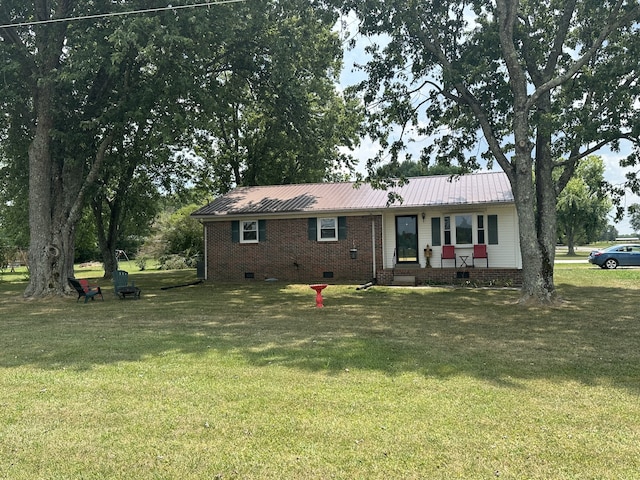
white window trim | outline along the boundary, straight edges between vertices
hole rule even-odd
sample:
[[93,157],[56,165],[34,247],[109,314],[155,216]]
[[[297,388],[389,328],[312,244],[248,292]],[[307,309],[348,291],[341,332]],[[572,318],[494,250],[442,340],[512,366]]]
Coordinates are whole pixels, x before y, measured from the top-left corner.
[[[338,217],[318,217],[317,220],[317,240],[320,242],[338,241]],[[333,220],[334,224],[334,237],[328,238],[322,238],[322,228],[321,228],[323,220]]]
[[[240,243],[259,243],[259,220],[240,220],[240,230],[239,235],[240,239]],[[256,237],[255,239],[245,239],[245,232],[250,232],[255,230],[245,230],[245,223],[251,223],[255,223],[255,227]]]

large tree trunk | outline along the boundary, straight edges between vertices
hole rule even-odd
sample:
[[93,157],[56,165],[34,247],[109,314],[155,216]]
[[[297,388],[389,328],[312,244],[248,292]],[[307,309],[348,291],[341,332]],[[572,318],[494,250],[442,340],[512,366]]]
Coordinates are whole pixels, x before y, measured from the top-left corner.
[[[555,302],[554,269],[556,220],[555,207],[555,187],[552,181],[552,164],[549,151],[550,133],[543,125],[535,124],[537,135],[536,144],[531,143],[531,110],[533,106],[529,104],[528,77],[522,65],[516,44],[515,32],[518,21],[518,3],[500,0],[496,2],[499,27],[500,45],[509,75],[509,81],[513,96],[513,128],[515,144],[515,154],[512,161],[507,161],[503,151],[494,138],[490,138],[494,154],[509,177],[514,193],[516,208],[518,213],[520,248],[523,265],[523,283],[520,304],[546,304]],[[536,106],[544,117],[550,104],[549,91],[540,93]],[[532,152],[536,148],[536,163],[533,159]],[[490,133],[490,129],[485,126],[484,130]]]
[[[73,275],[75,232],[74,225],[77,220],[68,209],[69,201],[64,198],[64,174],[51,157],[52,103],[52,89],[46,86],[38,90],[37,107],[38,111],[36,132],[29,149],[29,225],[30,231],[29,264],[30,281],[24,293],[24,297],[42,297],[50,295],[62,295],[71,290],[66,278]],[[77,202],[77,189],[72,193]]]
[[52,90],[50,86],[45,84],[39,88],[36,96],[37,122],[35,134],[29,148],[29,226],[30,230],[29,263],[30,281],[23,295],[29,297],[63,293],[60,279],[63,274],[61,267],[64,263],[60,257],[63,253],[61,249],[60,238],[54,238],[54,228],[52,214],[52,191],[51,187],[52,165],[50,146],[50,133],[53,125],[52,112]]
[[523,283],[521,293],[520,303],[549,303],[553,301],[555,294],[553,282],[553,267],[550,271],[546,267],[548,260],[543,253],[543,249],[536,234],[536,221],[535,190],[531,170],[526,164],[531,162],[525,162],[524,166],[516,171],[513,187],[519,223],[519,236],[523,266]]
[[531,208],[522,209],[518,208],[519,219],[520,237],[523,266],[523,283],[521,293],[520,303],[527,304],[531,303],[538,304],[549,304],[555,302],[556,298],[556,293],[553,278],[553,268],[548,257],[540,246],[535,235],[531,235],[531,230],[529,230],[534,224],[534,216]]
[[[552,179],[550,166],[542,165],[541,157],[537,157],[535,170],[536,176],[534,181],[534,163],[531,154],[533,146],[529,140],[529,124],[526,114],[516,114],[514,126],[516,145],[514,162],[510,177],[519,221],[519,237],[523,268],[523,281],[520,304],[552,304],[557,300],[554,282],[554,271],[556,224],[555,197],[553,193],[555,188]],[[544,148],[545,140],[543,132],[543,139],[538,138],[536,155],[545,155]]]
[[[56,78],[60,63],[65,35],[65,25],[45,26],[36,32],[36,43],[37,47],[34,76],[38,79],[32,84],[32,92],[36,123],[33,138],[28,149],[29,165],[29,227],[30,231],[29,260],[30,281],[24,293],[25,297],[41,297],[51,295],[63,295],[68,288],[66,277],[73,274],[73,256],[70,263],[68,259],[69,251],[73,252],[74,229],[68,227],[65,217],[60,215],[61,209],[65,207],[60,198],[61,172],[54,165],[52,154],[52,134],[54,122]],[[34,4],[36,17],[40,20],[49,19],[51,15],[50,4],[45,0],[37,0]],[[67,2],[61,6],[60,14],[64,16],[72,6]]]
[[556,186],[553,176],[554,161],[551,150],[552,133],[549,127],[550,121],[549,117],[552,113],[551,100],[551,95],[548,91],[542,93],[537,104],[536,138],[535,161],[535,188],[536,196],[535,209],[536,221],[535,230],[539,244],[541,262],[540,281],[543,290],[539,292],[536,298],[544,303],[552,303],[557,300],[557,296],[554,283],[554,273],[555,251],[557,240],[557,213],[556,209],[557,203]]
[[29,257],[30,281],[24,293],[24,297],[43,297],[51,295],[63,295],[71,290],[66,278],[74,275],[75,227],[80,218],[87,190],[95,180],[104,160],[105,153],[113,138],[112,133],[102,139],[93,163],[86,178],[83,174],[83,161],[67,166],[63,160],[54,162],[51,155],[52,105],[52,89],[44,88],[39,91],[37,104],[38,112],[36,132],[29,149],[29,218],[30,236]]
[[[514,192],[519,224],[519,236],[523,266],[523,283],[521,293],[520,303],[548,304],[556,302],[553,270],[555,250],[555,245],[550,245],[546,239],[555,231],[554,218],[547,222],[537,209],[535,205],[535,190],[531,173],[520,172],[516,176],[516,182],[514,186]],[[539,231],[536,227],[538,219],[542,220]]]

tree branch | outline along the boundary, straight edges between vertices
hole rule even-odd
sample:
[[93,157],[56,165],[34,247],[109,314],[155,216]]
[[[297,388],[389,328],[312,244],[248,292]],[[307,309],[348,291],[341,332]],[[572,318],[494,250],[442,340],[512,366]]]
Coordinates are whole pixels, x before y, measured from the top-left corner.
[[88,190],[96,181],[102,169],[107,150],[110,146],[115,136],[114,132],[111,132],[104,136],[99,145],[98,150],[95,155],[95,159],[79,191],[75,202],[70,210],[67,223],[71,225],[74,225],[80,217],[82,209],[84,206],[84,200]]
[[[517,17],[519,5],[519,0],[497,0],[496,3],[498,15],[498,31],[500,39],[500,45],[508,72],[511,80],[510,84],[516,99],[525,98],[527,89],[527,84],[523,69],[519,61],[517,50],[514,40],[514,28]],[[516,111],[522,108],[527,109],[522,106],[515,105]]]
[[575,10],[576,4],[576,0],[567,0],[564,9],[560,24],[555,36],[553,46],[543,73],[544,78],[550,78],[555,70],[559,59],[562,53],[562,49],[566,39],[569,29],[571,23],[571,19]]
[[[482,107],[480,103],[465,85],[459,81],[451,83],[459,95],[456,95],[433,82],[427,80],[424,84],[430,84],[434,86],[442,96],[456,103],[462,103],[467,105],[475,114],[490,150],[498,163],[511,180],[513,180],[513,167],[504,153],[494,132],[489,117]],[[430,41],[423,31],[418,31],[417,35],[424,47],[430,52],[436,56],[444,72],[451,78],[456,78],[457,71],[441,49],[434,42]]]
[[557,186],[557,191],[562,191],[573,176],[576,166],[580,160],[598,151],[609,143],[615,139],[608,138],[610,139],[604,139],[583,151],[579,151],[579,147],[575,147],[572,151],[568,159],[562,162],[558,162],[554,164],[554,167],[565,167],[561,175],[556,184]]
[[[14,46],[19,54],[18,61],[23,72],[24,79],[28,79],[32,77],[36,69],[36,65],[30,52],[18,34],[15,28],[0,28],[0,37],[6,42]],[[8,23],[6,18],[3,13],[0,13],[0,21],[3,23]]]
[[609,35],[614,30],[625,23],[638,18],[640,15],[640,6],[636,6],[624,15],[618,16],[617,15],[623,4],[623,0],[619,0],[616,6],[610,16],[605,26],[594,43],[582,57],[581,57],[563,74],[551,79],[536,89],[536,90],[529,98],[526,104],[526,110],[530,109],[544,93],[564,83],[580,71],[591,59],[602,46]]

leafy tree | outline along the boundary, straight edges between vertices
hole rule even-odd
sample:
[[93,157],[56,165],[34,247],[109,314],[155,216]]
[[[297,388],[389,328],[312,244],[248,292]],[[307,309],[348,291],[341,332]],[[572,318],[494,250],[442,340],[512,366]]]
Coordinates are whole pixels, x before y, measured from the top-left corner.
[[335,84],[341,69],[342,45],[337,35],[332,31],[333,17],[312,9],[308,2],[287,1],[238,4],[232,29],[222,29],[229,34],[223,39],[218,56],[210,61],[192,88],[195,105],[201,106],[195,150],[205,161],[203,178],[211,194],[223,193],[235,186],[311,182],[334,178],[343,170],[353,169],[354,159],[340,151],[338,146],[352,147],[359,137],[360,117],[357,100],[343,96],[336,92]]
[[[145,129],[132,124],[132,133],[120,139],[118,147],[110,150],[108,160],[94,186],[90,204],[94,219],[98,243],[106,278],[110,278],[112,273],[117,267],[115,253],[117,249],[136,251],[149,231],[154,218],[160,209],[160,194],[159,189],[171,183],[160,170],[173,166],[173,157],[170,150],[163,146],[163,138],[157,138],[157,133],[162,131],[161,120],[150,118],[154,115],[147,116]],[[184,181],[184,175],[172,175],[172,181]],[[149,105],[145,111],[150,114],[153,112],[153,105]]]
[[630,225],[633,229],[636,234],[640,232],[640,204],[637,203],[630,206],[629,210],[630,214]]
[[[93,21],[58,22],[0,28],[3,82],[0,86],[0,101],[6,114],[0,121],[1,138],[9,143],[0,153],[0,166],[21,181],[22,204],[28,206],[30,281],[24,296],[59,294],[68,288],[65,278],[72,275],[76,229],[85,205],[92,204],[105,269],[108,273],[113,249],[123,231],[144,225],[152,215],[153,191],[159,187],[167,191],[190,182],[192,157],[175,155],[180,146],[191,146],[197,132],[213,146],[234,142],[248,142],[242,166],[236,163],[233,147],[216,151],[213,171],[215,184],[227,184],[228,173],[216,166],[221,158],[243,175],[242,182],[300,181],[309,173],[316,178],[351,163],[349,158],[338,154],[335,143],[352,141],[356,128],[344,120],[350,107],[335,93],[332,79],[339,64],[340,45],[331,29],[331,15],[315,13],[303,2],[288,0],[216,6],[208,9],[172,11],[151,15],[109,17]],[[31,18],[41,23],[76,16],[131,11],[150,6],[143,0],[116,2],[77,0],[5,0],[0,7],[0,25]],[[145,214],[138,225],[131,220],[133,213]]]
[[170,262],[171,268],[188,267],[193,267],[202,253],[204,248],[201,224],[190,216],[200,206],[192,204],[183,207],[174,212],[165,211],[160,214],[153,226],[153,233],[141,248],[140,256],[144,258],[149,257],[160,259],[161,268]]
[[80,263],[98,261],[100,258],[100,252],[96,240],[95,224],[91,210],[86,207],[76,229],[76,233],[74,254],[74,263]]
[[386,178],[390,178],[394,177],[402,179],[410,177],[442,175],[460,175],[466,173],[464,166],[441,163],[433,165],[429,165],[422,162],[415,162],[411,160],[405,160],[399,163],[392,163],[381,166],[376,169],[376,176]]
[[[32,27],[8,27],[0,29],[2,40],[0,48],[9,60],[3,67],[3,75],[9,75],[12,81],[1,85],[9,132],[18,132],[10,139],[10,163],[22,164],[28,172],[28,208],[30,281],[24,296],[42,296],[61,293],[67,289],[66,277],[73,275],[75,230],[92,187],[99,175],[107,154],[127,114],[128,77],[122,68],[132,50],[113,48],[124,44],[109,36],[110,26],[108,21],[92,23],[59,22],[39,24]],[[107,5],[69,0],[20,2],[7,0],[0,9],[0,23],[31,18],[43,22],[82,14],[103,13]]]
[[615,241],[617,237],[618,239],[619,234],[616,228],[612,225],[607,225],[607,226],[598,240],[611,241]]
[[[29,243],[28,218],[29,213],[28,192],[29,167],[27,154],[29,143],[26,133],[26,124],[31,115],[28,106],[29,93],[25,83],[19,78],[22,73],[19,63],[5,58],[2,68],[3,80],[0,84],[0,109],[3,113],[0,117],[0,224],[6,244],[15,247],[26,249]],[[4,43],[0,34],[0,51],[3,51]],[[0,19],[2,19],[2,5],[0,5]]]
[[202,228],[201,224],[189,215],[200,207],[197,205],[189,205],[180,209],[169,217],[167,228],[164,232],[164,237],[166,244],[166,253],[181,253],[186,256],[203,254],[203,243]]
[[604,164],[601,158],[596,156],[590,156],[577,167],[575,177],[570,180],[565,188],[558,197],[557,210],[558,232],[568,246],[568,255],[574,255],[576,243],[589,243],[598,239],[607,227],[608,214],[611,209],[612,204],[607,193],[603,187],[604,183]]
[[[449,161],[477,168],[481,159],[469,153],[486,144],[481,154],[491,167],[496,162],[510,180],[518,213],[523,275],[521,302],[552,303],[557,298],[553,278],[556,235],[556,195],[565,188],[582,159],[608,144],[616,150],[623,140],[633,141],[637,151],[639,110],[635,107],[639,92],[637,53],[640,47],[637,25],[640,9],[637,0],[447,0],[432,2],[397,0],[325,0],[345,13],[355,12],[359,20],[359,33],[374,38],[367,50],[371,58],[364,67],[368,78],[357,87],[369,108],[369,131],[396,163],[405,146],[405,133],[412,127],[420,134],[434,138],[421,157],[445,162]],[[382,152],[369,163],[372,167],[387,154]],[[399,124],[403,135],[393,137]],[[629,163],[635,162],[638,156],[630,156]]]
[[[568,247],[568,255],[575,255],[575,247],[576,243],[586,243],[597,238],[593,233],[600,233],[602,227],[594,232],[596,226],[602,222],[602,218],[593,210],[602,203],[598,199],[591,196],[587,186],[583,179],[579,178],[573,178],[569,182],[558,199],[558,210],[557,214],[559,233],[564,240]],[[606,226],[606,215],[609,209],[609,207],[599,214],[604,213],[604,220]]]

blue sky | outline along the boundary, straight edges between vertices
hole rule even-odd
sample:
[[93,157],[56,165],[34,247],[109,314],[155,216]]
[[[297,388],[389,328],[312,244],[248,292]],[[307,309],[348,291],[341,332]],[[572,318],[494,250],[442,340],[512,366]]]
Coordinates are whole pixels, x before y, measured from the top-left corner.
[[[340,88],[345,88],[358,82],[365,78],[365,74],[354,67],[355,63],[364,64],[367,58],[364,48],[371,40],[360,37],[354,49],[345,51],[344,60],[344,66],[340,78]],[[605,164],[605,179],[615,185],[622,185],[625,180],[625,175],[630,169],[620,168],[619,161],[629,153],[628,147],[623,144],[620,152],[614,152],[608,149],[604,149],[597,153],[603,160]],[[352,154],[359,159],[359,171],[364,171],[367,160],[375,155],[379,149],[378,145],[364,139],[361,144]],[[627,217],[614,225],[621,235],[633,233]],[[628,192],[623,201],[623,206],[628,206],[634,203],[640,203],[640,197]],[[425,138],[413,142],[413,159],[419,158],[418,152],[422,143],[429,141]],[[347,19],[347,25],[353,31],[354,19]],[[613,213],[610,222],[613,223]],[[494,169],[500,168],[496,165]]]

